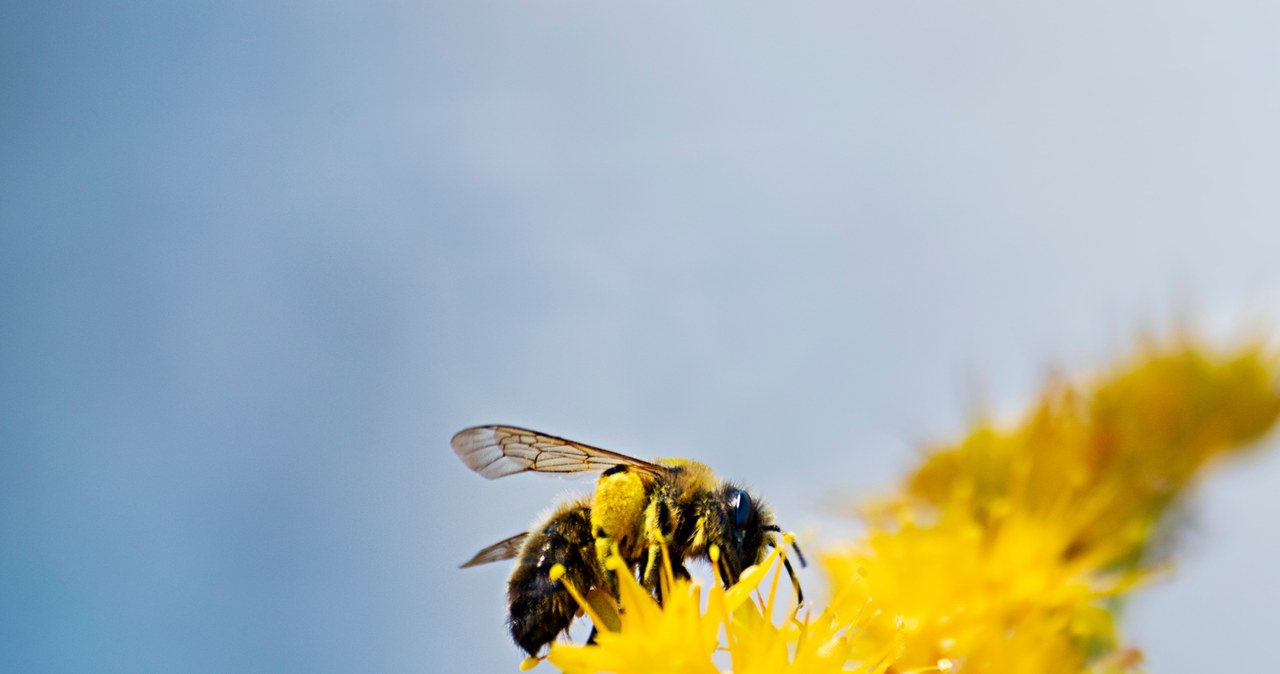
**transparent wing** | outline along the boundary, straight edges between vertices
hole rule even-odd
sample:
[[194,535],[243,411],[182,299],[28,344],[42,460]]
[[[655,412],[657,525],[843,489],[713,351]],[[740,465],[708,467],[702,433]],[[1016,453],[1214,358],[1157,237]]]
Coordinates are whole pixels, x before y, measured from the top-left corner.
[[475,556],[465,563],[461,564],[459,568],[466,568],[503,560],[516,558],[530,532],[523,532],[487,547],[478,552]]
[[454,451],[468,467],[490,480],[526,471],[566,474],[606,470],[621,464],[652,475],[657,475],[666,471],[664,467],[619,453],[522,428],[498,425],[470,427],[455,435],[451,442]]

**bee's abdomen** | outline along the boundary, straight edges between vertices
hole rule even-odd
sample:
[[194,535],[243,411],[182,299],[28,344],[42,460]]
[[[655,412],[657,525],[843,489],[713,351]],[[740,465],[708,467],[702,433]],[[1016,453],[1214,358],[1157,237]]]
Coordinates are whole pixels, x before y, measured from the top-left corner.
[[555,564],[562,564],[566,570],[564,578],[584,594],[598,582],[591,524],[590,506],[581,501],[562,506],[539,528],[530,533],[508,585],[509,623],[512,635],[517,644],[532,656],[568,627],[578,612],[578,605],[560,581],[552,581],[549,574]]

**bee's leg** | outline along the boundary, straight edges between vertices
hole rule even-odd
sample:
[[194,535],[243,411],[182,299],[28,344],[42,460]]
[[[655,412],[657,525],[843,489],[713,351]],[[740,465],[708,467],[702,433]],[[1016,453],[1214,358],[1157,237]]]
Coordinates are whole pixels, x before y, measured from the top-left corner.
[[[640,475],[632,471],[623,463],[604,471],[597,482],[591,508],[591,529],[598,568],[605,569],[607,560],[616,555],[630,561],[637,553],[635,546],[647,501],[646,485]],[[614,597],[618,595],[617,578],[613,572],[604,572],[606,586]]]
[[659,568],[661,563],[661,547],[656,544],[650,544],[647,549],[646,560],[641,577],[642,584],[661,602],[661,594]]
[[[649,545],[644,568],[640,581],[661,604],[663,597],[663,584],[662,577],[664,573],[663,564],[663,551],[661,545]],[[671,559],[670,564],[672,580],[687,580],[692,577],[682,561]]]
[[[601,528],[597,527],[593,533],[594,537],[594,548],[599,569],[606,569],[606,562],[608,558],[618,552],[616,542]],[[606,571],[604,574],[606,587],[613,598],[618,596],[617,578],[615,573]]]
[[652,499],[646,508],[644,529],[647,542],[645,560],[641,583],[662,603],[661,572],[664,546],[668,544],[675,528],[672,518],[671,508],[666,497],[660,494]]

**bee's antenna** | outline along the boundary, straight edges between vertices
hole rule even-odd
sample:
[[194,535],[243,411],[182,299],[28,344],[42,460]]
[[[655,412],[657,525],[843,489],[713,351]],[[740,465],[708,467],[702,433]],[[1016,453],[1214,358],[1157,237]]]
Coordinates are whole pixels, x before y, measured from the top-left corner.
[[[791,546],[795,552],[800,562],[802,568],[807,567],[807,562],[797,543],[793,539]],[[781,533],[781,528],[775,524],[764,526],[763,531]]]
[[791,546],[794,550],[800,562],[802,568],[807,567],[807,562],[797,543],[793,539]]

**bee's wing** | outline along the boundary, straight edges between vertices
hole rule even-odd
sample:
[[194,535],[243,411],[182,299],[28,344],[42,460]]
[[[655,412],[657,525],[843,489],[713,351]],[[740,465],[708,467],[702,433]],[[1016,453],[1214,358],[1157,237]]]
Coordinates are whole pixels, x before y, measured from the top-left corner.
[[606,470],[621,464],[651,475],[666,473],[667,468],[622,454],[521,428],[497,425],[470,427],[455,435],[451,442],[454,451],[468,467],[490,480],[526,471],[566,474]]
[[529,535],[529,532],[523,532],[487,547],[480,551],[468,561],[462,564],[458,568],[467,568],[492,562],[515,558]]

